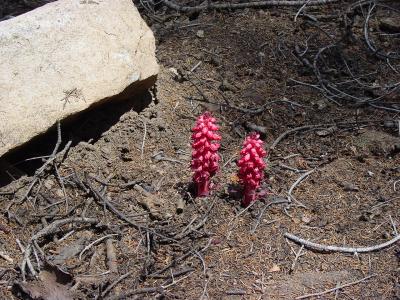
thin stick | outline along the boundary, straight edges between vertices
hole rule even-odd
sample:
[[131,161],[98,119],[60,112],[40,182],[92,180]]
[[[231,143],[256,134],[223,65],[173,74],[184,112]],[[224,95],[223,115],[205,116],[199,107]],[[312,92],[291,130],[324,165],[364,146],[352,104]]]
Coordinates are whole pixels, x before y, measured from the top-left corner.
[[306,206],[300,202],[293,196],[292,195],[293,190],[295,189],[297,185],[301,182],[312,173],[316,170],[314,169],[313,169],[301,175],[290,188],[288,192],[288,196],[287,198],[290,203],[292,199],[298,203],[301,207],[306,208]]
[[165,285],[160,286],[164,289],[166,289],[174,285],[175,285],[181,281],[185,279],[191,275],[193,274],[191,273],[187,275],[183,277],[182,277],[179,279],[175,281],[174,280],[170,283]]
[[19,247],[22,254],[25,252],[25,248],[22,244],[20,240],[19,240],[17,237],[16,242]]
[[177,242],[177,240],[170,238],[151,229],[145,226],[136,223],[132,221],[127,217],[113,205],[106,195],[102,195],[97,189],[95,189],[88,179],[87,177],[85,182],[91,192],[98,202],[101,202],[101,204],[105,205],[109,210],[120,218],[140,231],[143,230],[147,232],[149,232],[166,240]]
[[[207,211],[202,221],[201,221],[197,224],[195,226],[191,226],[191,225],[186,227],[185,230],[178,234],[174,236],[174,239],[179,240],[187,236],[194,231],[196,231],[202,227],[206,222],[209,216],[212,211],[215,204],[217,200],[217,197],[212,203],[208,210]],[[187,231],[186,229],[187,227]]]
[[298,252],[296,252],[294,261],[293,262],[291,266],[290,271],[294,271],[295,266],[298,260],[301,255],[302,250],[304,249],[304,245],[302,245]]
[[328,123],[324,124],[308,125],[302,126],[287,130],[279,136],[278,137],[268,149],[269,157],[271,157],[271,153],[280,142],[286,137],[290,134],[294,132],[301,131],[309,129],[314,129],[314,130],[321,127],[334,126],[349,125],[356,124],[358,127],[360,123],[375,123],[375,121],[360,121],[356,122],[348,122]]
[[146,121],[143,121],[144,125],[144,131],[143,138],[141,146],[141,158],[143,158],[144,153],[145,141],[147,132],[147,128]]
[[396,224],[393,220],[391,215],[389,215],[389,217],[391,224],[393,228],[394,233],[397,237],[398,233],[397,228],[396,229]]
[[202,61],[200,61],[187,73],[190,74],[193,72],[201,65]]
[[222,169],[224,168],[237,157],[237,153],[234,154],[226,161],[222,167]]
[[363,282],[371,278],[376,276],[376,274],[372,274],[359,280],[345,284],[336,286],[335,288],[329,289],[321,292],[309,294],[297,297],[296,300],[309,298],[311,297],[320,296],[329,293],[334,292],[337,290],[350,286]]
[[[58,150],[60,146],[62,141],[61,136],[61,128],[59,120],[57,123],[57,141],[52,153],[49,157],[47,161],[38,169],[35,172],[33,179],[24,195],[20,201],[20,203],[24,202],[24,200],[28,197],[36,183],[41,175],[50,164],[56,159]],[[64,153],[67,151],[71,144],[72,143],[68,143],[64,149],[60,152]]]
[[242,210],[236,215],[232,221],[232,223],[236,221],[239,216],[240,216],[247,211],[254,205],[255,205],[257,201],[253,201],[252,203]]
[[109,298],[109,300],[128,299],[128,297],[135,295],[145,294],[156,293],[162,294],[164,291],[163,287],[159,286],[161,287],[150,287],[138,289],[134,289],[126,292],[120,295],[113,297]]
[[58,244],[65,240],[66,239],[70,236],[75,232],[75,230],[71,230],[71,231],[65,234],[62,238],[58,239]]
[[299,127],[298,127],[288,130],[280,135],[273,143],[269,148],[269,154],[277,145],[277,144],[287,136],[292,133],[298,131],[320,127],[325,125],[323,124],[318,124],[316,125],[307,125]]
[[[123,280],[128,277],[132,274],[133,274],[133,271],[129,271],[131,272],[125,273],[125,274],[121,276],[107,287],[101,294],[101,297],[104,298],[117,284]],[[100,295],[96,297],[96,300],[100,298]]]
[[297,22],[297,19],[300,14],[305,7],[309,4],[311,0],[309,0],[305,3],[303,4],[305,5],[301,6],[301,7],[296,14],[294,20],[294,22]]
[[118,265],[115,250],[115,248],[113,244],[113,240],[110,238],[106,240],[106,246],[107,260],[107,264],[109,269],[111,273],[118,273]]
[[30,261],[30,256],[32,248],[37,240],[46,236],[57,233],[61,230],[61,226],[71,223],[86,223],[94,225],[99,223],[97,219],[93,218],[74,217],[64,219],[55,221],[42,229],[35,234],[31,237],[30,241],[25,249],[24,256],[23,260],[20,266],[21,271],[21,275],[24,283],[26,280],[26,272],[25,267],[28,265],[29,270],[31,271],[32,275],[37,276],[37,274]]
[[[178,262],[182,261],[192,255],[193,255],[193,250],[191,250],[189,251],[183,255],[177,258],[172,260],[172,262],[162,269],[155,272],[149,275],[149,277],[160,274],[164,273],[165,271],[174,266],[177,265]],[[208,243],[202,248],[196,251],[201,253],[206,251],[210,246],[212,242],[212,239],[209,239]]]
[[[173,1],[169,0],[163,0],[162,2],[168,7],[175,10],[183,12],[198,12],[207,9],[235,9],[252,8],[256,8],[276,6],[297,6],[302,5],[308,1],[298,0],[289,1],[287,0],[272,0],[251,2],[237,3],[208,3],[197,6],[182,6]],[[308,5],[312,6],[333,3],[337,2],[337,0],[311,0]]]
[[283,198],[279,198],[277,197],[276,199],[272,199],[272,201],[266,204],[260,213],[254,226],[252,230],[250,231],[252,234],[255,233],[255,232],[259,225],[261,221],[262,217],[265,212],[267,208],[275,204],[280,204],[289,203],[287,199]]
[[388,247],[400,240],[400,235],[398,235],[394,238],[388,241],[381,244],[376,245],[367,247],[345,247],[326,245],[315,243],[301,238],[289,233],[285,233],[284,236],[289,239],[301,245],[304,245],[304,247],[310,249],[323,252],[331,252],[354,253],[352,254],[361,253],[365,253],[369,252],[378,251]]
[[15,262],[13,260],[9,255],[2,251],[0,251],[0,257],[1,257],[7,261],[7,262],[11,263]]
[[106,239],[110,239],[108,238],[119,235],[117,234],[110,234],[105,236],[104,236],[94,241],[88,245],[80,252],[79,256],[79,260],[82,260],[82,255],[87,251],[93,246],[98,243]]

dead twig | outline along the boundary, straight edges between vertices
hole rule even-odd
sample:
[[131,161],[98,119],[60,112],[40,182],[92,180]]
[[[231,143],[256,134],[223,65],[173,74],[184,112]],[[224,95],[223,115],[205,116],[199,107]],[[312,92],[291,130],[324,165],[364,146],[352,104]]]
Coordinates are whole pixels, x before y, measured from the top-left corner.
[[83,260],[82,259],[83,254],[87,251],[92,247],[97,244],[106,239],[108,239],[114,236],[116,236],[119,234],[111,234],[104,236],[94,241],[88,245],[80,252],[79,256],[79,260]]
[[164,292],[164,288],[160,286],[158,287],[152,287],[136,289],[133,289],[120,295],[113,297],[108,298],[108,300],[116,300],[129,299],[130,297],[131,296],[143,294],[151,294],[156,293],[163,294]]
[[315,6],[338,2],[338,0],[307,0],[309,1],[297,0],[290,1],[286,0],[275,0],[261,1],[238,3],[213,3],[207,2],[204,4],[197,6],[186,6],[180,5],[173,1],[169,0],[163,0],[162,2],[168,7],[175,10],[182,12],[199,12],[206,9],[214,9],[218,10],[225,9],[236,9],[253,8],[257,8],[277,6],[299,6],[303,5],[308,2],[308,6]]
[[295,259],[294,259],[292,264],[290,268],[290,272],[293,272],[295,267],[298,260],[302,254],[300,253],[303,251],[304,247],[304,245],[301,245],[301,246],[298,252],[295,253]]
[[[25,199],[27,199],[36,183],[39,181],[42,174],[50,164],[53,164],[58,154],[65,154],[68,150],[71,145],[71,142],[67,143],[63,150],[59,153],[57,153],[62,141],[61,136],[61,129],[60,122],[57,122],[57,141],[52,153],[42,166],[38,169],[37,169],[29,186],[27,190],[22,198],[19,202],[20,205]],[[6,210],[9,210],[11,206],[10,204],[10,207]]]
[[314,169],[313,169],[301,175],[293,184],[290,188],[288,192],[288,197],[287,197],[289,204],[293,200],[298,203],[300,207],[306,208],[306,206],[299,201],[293,196],[292,195],[293,190],[307,177],[316,170]]
[[398,235],[394,238],[388,241],[381,244],[376,245],[367,247],[346,247],[326,245],[315,243],[308,240],[303,239],[294,235],[290,233],[285,233],[284,236],[289,239],[301,245],[304,245],[305,248],[322,252],[333,252],[350,253],[355,254],[372,252],[381,250],[388,247],[392,245],[400,240],[400,235]]
[[154,234],[154,235],[162,238],[167,241],[177,242],[177,240],[170,238],[155,231],[147,227],[134,222],[127,217],[121,212],[109,201],[107,196],[106,195],[102,195],[98,190],[94,188],[92,184],[91,184],[87,174],[86,173],[86,177],[87,177],[85,182],[89,188],[90,192],[92,193],[96,200],[100,202],[100,204],[104,206],[122,220],[126,222],[138,230],[148,232]]
[[207,211],[203,219],[197,224],[193,226],[185,227],[185,229],[180,233],[174,236],[174,239],[179,240],[187,236],[193,232],[196,231],[202,227],[206,222],[217,200],[218,199],[215,199]]
[[236,106],[232,105],[229,105],[228,107],[239,111],[247,114],[256,115],[263,113],[270,105],[278,103],[286,103],[291,105],[301,107],[305,107],[302,105],[297,103],[286,99],[281,99],[283,100],[275,100],[268,102],[257,108],[251,108],[249,109]]
[[294,132],[301,131],[309,129],[317,128],[325,125],[323,124],[318,124],[316,125],[307,125],[294,128],[286,131],[279,136],[278,137],[272,144],[269,148],[268,153],[271,153],[280,142],[287,136]]
[[135,272],[131,271],[126,273],[121,276],[107,287],[101,294],[101,297],[99,294],[95,299],[95,300],[104,298],[117,284],[128,277],[134,273]]
[[294,22],[296,22],[298,17],[304,8],[309,4],[311,0],[309,0],[305,2],[297,12],[294,18]]
[[145,121],[143,121],[144,126],[144,130],[142,142],[141,147],[141,158],[143,158],[144,152],[145,142],[147,131],[147,122]]
[[109,237],[106,241],[106,246],[107,260],[107,264],[109,269],[111,273],[118,273],[118,267],[116,255],[115,250],[115,248],[113,244],[113,240],[110,238]]
[[374,274],[373,274],[368,276],[353,282],[347,283],[342,285],[338,285],[334,288],[330,289],[320,292],[309,294],[301,296],[295,298],[296,300],[309,298],[313,297],[317,297],[328,293],[334,292],[340,289],[344,289],[343,288],[364,282],[369,279],[378,275]]
[[166,289],[171,286],[186,278],[192,274],[189,274],[183,277],[178,280],[174,280],[179,276],[180,276],[184,275],[188,273],[192,273],[195,269],[191,268],[187,268],[177,272],[171,272],[167,279],[161,286],[165,288]]
[[13,260],[9,255],[2,251],[0,251],[0,257],[7,261],[7,262],[11,263],[15,262]]
[[187,273],[195,271],[195,269],[190,267],[177,271],[169,273],[171,274],[165,275],[151,275],[147,276],[150,278],[161,279],[168,279],[172,277],[176,277],[187,274]]
[[150,277],[164,273],[166,271],[172,267],[177,265],[178,262],[182,261],[187,258],[193,255],[197,255],[194,252],[202,253],[206,251],[210,246],[212,242],[212,239],[209,239],[208,243],[203,247],[198,250],[194,250],[192,249],[187,252],[183,255],[175,259],[162,269],[155,272],[149,275],[148,277]]
[[26,271],[25,269],[27,265],[32,275],[37,276],[37,274],[30,261],[30,256],[33,248],[38,240],[46,236],[54,234],[62,230],[61,227],[64,225],[71,223],[86,223],[94,225],[100,222],[94,218],[74,217],[64,219],[55,221],[42,229],[31,237],[30,241],[24,251],[24,255],[22,263],[20,268],[22,277],[24,282],[26,281]]
[[257,220],[253,228],[250,232],[253,234],[255,232],[259,225],[261,221],[262,217],[267,209],[271,206],[277,204],[285,204],[290,203],[287,199],[278,197],[274,197],[270,202],[266,204],[262,210],[257,218]]
[[[310,130],[314,130],[322,128],[335,126],[339,128],[340,126],[340,128],[353,125],[354,126],[360,126],[360,124],[375,124],[380,122],[381,121],[365,120],[359,120],[356,122],[344,122],[330,123],[322,124],[310,125],[306,125],[290,129],[284,132],[280,135],[276,139],[271,145],[268,149],[268,153],[271,154],[271,153],[280,142],[289,135],[293,133],[310,129]],[[268,156],[271,157],[271,155]]]

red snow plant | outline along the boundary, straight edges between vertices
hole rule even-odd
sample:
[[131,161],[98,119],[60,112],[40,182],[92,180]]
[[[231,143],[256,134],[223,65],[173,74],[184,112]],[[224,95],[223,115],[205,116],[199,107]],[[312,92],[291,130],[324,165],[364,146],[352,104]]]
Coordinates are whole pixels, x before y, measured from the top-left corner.
[[214,143],[222,138],[216,132],[219,128],[216,124],[216,119],[208,112],[206,112],[199,116],[197,120],[194,128],[192,128],[193,133],[192,136],[192,158],[191,167],[194,172],[193,179],[196,185],[196,192],[198,197],[209,196],[210,183],[210,179],[218,171],[218,162],[220,158],[217,152],[220,146],[220,143]]
[[243,185],[244,191],[244,197],[242,201],[242,205],[246,207],[252,202],[256,200],[256,190],[260,185],[261,181],[263,178],[263,172],[265,168],[265,163],[263,159],[266,155],[266,151],[262,148],[263,142],[259,138],[259,134],[255,133],[251,133],[244,141],[243,148],[240,153],[241,158],[238,162],[239,170],[238,176],[241,184]]

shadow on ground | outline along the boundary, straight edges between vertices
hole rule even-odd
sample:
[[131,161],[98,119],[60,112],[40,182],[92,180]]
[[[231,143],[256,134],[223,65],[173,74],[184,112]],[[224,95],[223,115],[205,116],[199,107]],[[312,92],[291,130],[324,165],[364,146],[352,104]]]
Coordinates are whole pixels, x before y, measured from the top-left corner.
[[[118,122],[121,116],[125,113],[131,110],[139,112],[148,106],[152,100],[152,94],[147,90],[144,94],[125,100],[116,100],[108,101],[102,104],[61,121],[61,130],[62,142],[59,149],[63,149],[66,144],[71,141],[73,146],[81,142],[95,143],[102,135]],[[58,138],[56,124],[45,133],[35,138],[0,158],[0,187],[7,185],[12,181],[24,175],[33,175],[36,169],[40,167],[47,156],[51,154],[57,142]]]

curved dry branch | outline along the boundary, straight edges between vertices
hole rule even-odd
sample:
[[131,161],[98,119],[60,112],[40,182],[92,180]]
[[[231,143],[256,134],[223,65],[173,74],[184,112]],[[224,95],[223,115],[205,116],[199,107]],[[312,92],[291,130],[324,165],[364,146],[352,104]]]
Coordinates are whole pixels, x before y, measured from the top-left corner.
[[394,238],[384,243],[372,246],[364,247],[349,247],[339,246],[325,245],[312,242],[301,238],[289,233],[285,233],[284,236],[289,239],[299,244],[304,245],[304,247],[322,252],[335,252],[350,253],[354,254],[372,252],[381,250],[390,246],[400,240],[400,235],[398,235]]

